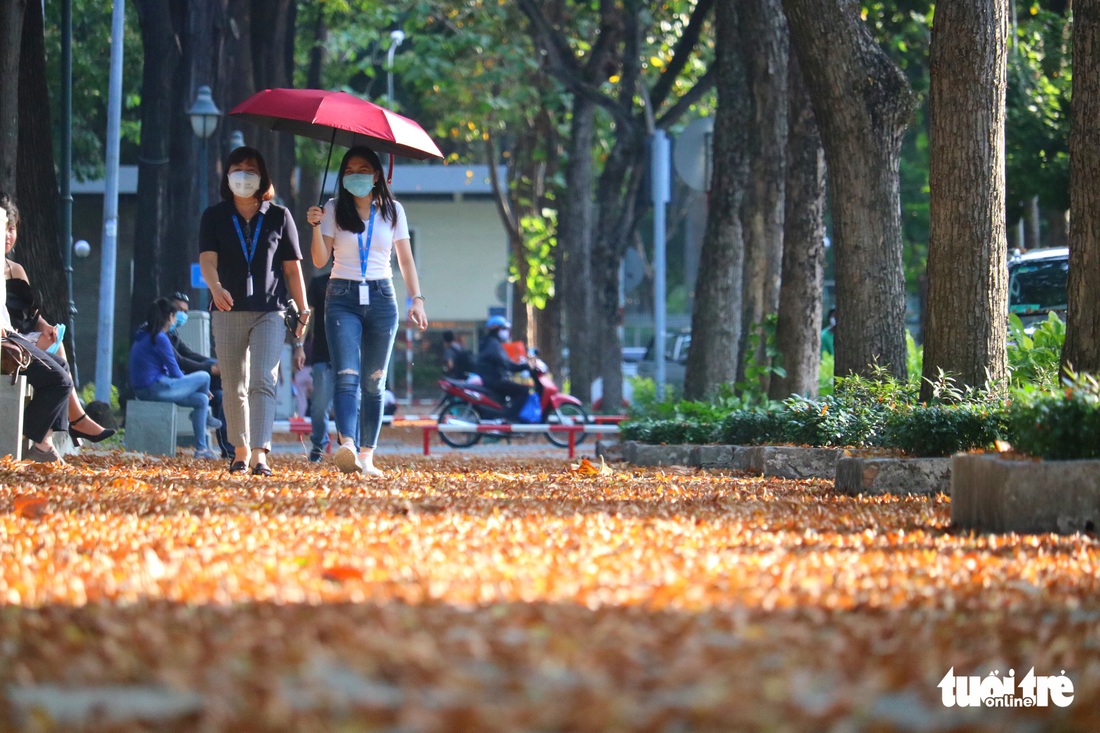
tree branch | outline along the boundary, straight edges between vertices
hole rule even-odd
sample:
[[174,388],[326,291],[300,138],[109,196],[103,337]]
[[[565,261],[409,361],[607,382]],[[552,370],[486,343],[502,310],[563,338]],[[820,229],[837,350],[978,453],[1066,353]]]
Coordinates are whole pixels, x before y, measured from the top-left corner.
[[700,38],[703,26],[714,5],[714,0],[699,0],[684,31],[674,48],[672,59],[651,90],[651,99],[655,107],[659,108],[667,98],[680,74],[686,66]]
[[716,85],[716,73],[713,65],[700,79],[667,110],[657,119],[657,127],[666,128],[674,123]]

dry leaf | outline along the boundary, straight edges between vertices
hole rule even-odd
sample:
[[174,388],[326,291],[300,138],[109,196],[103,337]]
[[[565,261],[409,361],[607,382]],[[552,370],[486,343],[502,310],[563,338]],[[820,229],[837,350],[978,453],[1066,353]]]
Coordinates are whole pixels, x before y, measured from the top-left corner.
[[46,497],[38,494],[31,495],[17,495],[14,499],[13,505],[16,515],[28,519],[34,519],[38,518],[44,514],[48,501]]
[[351,580],[360,580],[364,577],[362,571],[350,566],[344,565],[338,565],[325,568],[322,572],[322,578],[329,581],[340,583]]
[[579,464],[570,464],[570,470],[574,473],[582,475],[595,475],[600,473],[600,469],[597,469],[587,458],[582,458]]

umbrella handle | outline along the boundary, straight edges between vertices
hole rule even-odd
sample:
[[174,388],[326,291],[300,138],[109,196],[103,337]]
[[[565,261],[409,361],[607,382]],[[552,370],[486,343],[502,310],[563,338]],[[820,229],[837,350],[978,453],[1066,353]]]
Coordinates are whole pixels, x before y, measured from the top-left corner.
[[329,167],[336,134],[335,127],[332,133],[332,137],[330,141],[330,146],[324,169],[322,185],[320,190],[320,194],[318,206],[323,208],[324,202],[324,198],[327,181],[327,175]]

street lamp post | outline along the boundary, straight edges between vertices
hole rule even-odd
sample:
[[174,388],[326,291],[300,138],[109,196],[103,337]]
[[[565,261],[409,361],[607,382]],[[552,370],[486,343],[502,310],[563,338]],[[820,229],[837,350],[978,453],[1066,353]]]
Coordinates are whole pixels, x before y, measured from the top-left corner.
[[[199,197],[199,206],[200,218],[208,205],[208,191],[209,185],[207,168],[208,164],[207,141],[217,128],[218,122],[222,114],[212,99],[210,86],[203,85],[198,87],[196,97],[192,105],[187,111],[194,133],[201,141],[201,161],[199,167],[200,174]],[[206,307],[206,291],[200,291],[199,300],[200,307]]]

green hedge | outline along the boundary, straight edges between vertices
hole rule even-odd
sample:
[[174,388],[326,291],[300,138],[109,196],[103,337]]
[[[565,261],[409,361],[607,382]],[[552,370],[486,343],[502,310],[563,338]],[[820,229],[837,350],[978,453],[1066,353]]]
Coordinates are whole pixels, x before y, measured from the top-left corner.
[[1061,391],[1041,392],[1037,390],[1018,391],[1009,412],[1008,429],[1011,443],[1017,452],[1046,459],[1081,459],[1100,458],[1100,387],[1094,377],[1072,375]]

